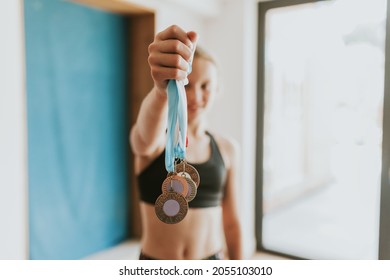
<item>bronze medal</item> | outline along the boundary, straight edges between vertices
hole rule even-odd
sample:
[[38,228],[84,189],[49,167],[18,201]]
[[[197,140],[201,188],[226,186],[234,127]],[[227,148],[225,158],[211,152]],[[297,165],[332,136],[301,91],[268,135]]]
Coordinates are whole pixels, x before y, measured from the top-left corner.
[[195,197],[197,193],[197,188],[196,184],[191,178],[187,177],[184,178],[187,180],[188,188],[188,195],[185,197],[188,202],[192,201]]
[[162,192],[165,193],[169,191],[173,191],[180,194],[185,197],[188,195],[188,185],[187,181],[184,177],[177,175],[170,175],[172,176],[166,178],[162,184]]
[[186,215],[188,211],[188,203],[182,195],[177,193],[173,191],[169,191],[160,195],[157,199],[155,203],[155,212],[158,218],[163,222],[167,224],[174,224],[178,223],[183,220]]
[[193,181],[195,182],[197,188],[199,186],[200,182],[200,177],[198,172],[193,166],[189,164],[184,161],[181,161],[176,167],[176,171],[179,172],[183,172],[188,173],[188,174]]

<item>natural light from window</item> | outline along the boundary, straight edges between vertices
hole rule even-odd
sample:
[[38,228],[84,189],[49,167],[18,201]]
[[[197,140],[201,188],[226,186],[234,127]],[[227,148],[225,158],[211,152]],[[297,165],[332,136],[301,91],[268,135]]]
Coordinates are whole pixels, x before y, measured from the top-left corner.
[[382,119],[384,83],[386,0],[339,0],[335,1],[325,1],[269,10],[266,15],[265,52],[265,90],[263,184],[264,215],[263,220],[263,246],[268,249],[305,258],[316,259],[378,259],[380,185],[382,134]]

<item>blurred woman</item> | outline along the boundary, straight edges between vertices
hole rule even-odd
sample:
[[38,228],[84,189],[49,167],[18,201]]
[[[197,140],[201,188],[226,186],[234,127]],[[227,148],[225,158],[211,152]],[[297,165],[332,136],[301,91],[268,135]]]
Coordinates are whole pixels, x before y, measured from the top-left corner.
[[[135,171],[139,184],[141,217],[142,221],[142,234],[140,259],[242,259],[241,233],[237,207],[237,178],[236,171],[238,164],[237,146],[234,142],[211,131],[207,125],[206,112],[210,109],[218,90],[218,76],[216,64],[213,58],[204,51],[196,47],[197,37],[196,32],[186,32],[177,26],[171,26],[156,35],[154,41],[149,47],[149,63],[154,86],[143,101],[136,122],[131,131],[130,140],[135,159]],[[164,163],[165,155],[168,104],[167,85],[169,80],[184,80],[188,77],[188,83],[185,88],[187,99],[188,125],[188,145],[186,158],[187,162],[196,168],[201,178],[196,197],[188,203],[189,207],[186,217],[180,222],[175,224],[166,224],[157,218],[154,205],[161,192],[161,184],[167,176]],[[192,63],[192,72],[187,76],[190,63]],[[222,254],[226,251],[227,255]]]

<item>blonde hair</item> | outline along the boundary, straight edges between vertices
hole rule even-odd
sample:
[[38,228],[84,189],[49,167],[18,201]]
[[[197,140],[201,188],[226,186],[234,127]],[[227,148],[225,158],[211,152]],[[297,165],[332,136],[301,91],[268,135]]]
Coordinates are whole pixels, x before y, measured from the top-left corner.
[[194,57],[195,58],[201,58],[206,60],[212,63],[216,66],[217,66],[217,63],[214,57],[207,51],[202,47],[198,45],[195,50]]

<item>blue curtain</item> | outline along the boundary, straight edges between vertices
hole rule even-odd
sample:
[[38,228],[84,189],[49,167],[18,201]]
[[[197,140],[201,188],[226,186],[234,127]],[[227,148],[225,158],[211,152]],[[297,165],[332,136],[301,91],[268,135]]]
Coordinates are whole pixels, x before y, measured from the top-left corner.
[[128,133],[126,87],[127,45],[126,23],[124,17],[92,9],[66,1],[56,0],[24,0],[25,16],[27,79],[28,145],[29,189],[29,225],[30,259],[78,259],[116,244],[126,238],[127,233],[128,193]]

